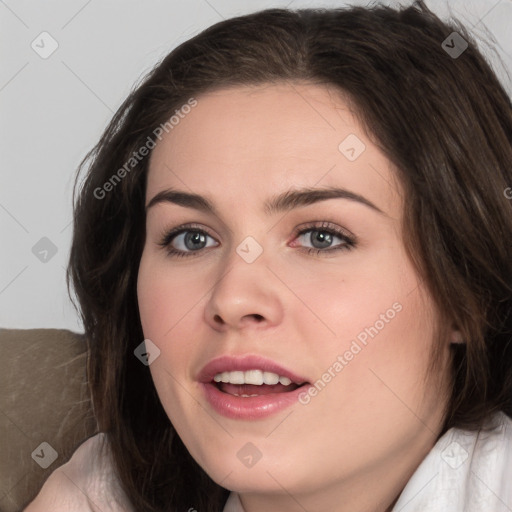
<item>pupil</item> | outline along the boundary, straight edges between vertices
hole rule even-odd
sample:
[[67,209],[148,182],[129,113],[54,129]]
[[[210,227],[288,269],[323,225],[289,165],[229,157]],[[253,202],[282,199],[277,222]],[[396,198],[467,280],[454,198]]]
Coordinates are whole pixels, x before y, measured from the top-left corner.
[[[204,243],[205,242],[205,238],[203,234],[199,233],[195,232],[197,233],[187,233],[185,237],[185,245],[189,248],[187,244],[187,242],[191,241],[194,244],[200,243]],[[194,248],[198,248],[196,247],[191,247]]]
[[[316,231],[317,235],[316,237],[313,237],[313,241],[317,240],[317,239],[321,241],[319,242],[325,244],[319,248],[323,248],[329,246],[332,241],[332,235],[328,233],[320,231]],[[312,244],[316,247],[314,243]]]

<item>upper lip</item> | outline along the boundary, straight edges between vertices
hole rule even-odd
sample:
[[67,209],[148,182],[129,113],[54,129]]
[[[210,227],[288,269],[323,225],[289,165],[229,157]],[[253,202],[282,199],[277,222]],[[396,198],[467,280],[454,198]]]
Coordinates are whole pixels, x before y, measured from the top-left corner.
[[288,377],[293,383],[300,384],[308,382],[307,379],[300,376],[269,359],[255,355],[248,355],[240,357],[226,355],[214,359],[207,363],[200,371],[197,377],[197,381],[205,383],[211,382],[216,374],[227,371],[244,371],[256,369],[264,371],[276,373],[280,376]]

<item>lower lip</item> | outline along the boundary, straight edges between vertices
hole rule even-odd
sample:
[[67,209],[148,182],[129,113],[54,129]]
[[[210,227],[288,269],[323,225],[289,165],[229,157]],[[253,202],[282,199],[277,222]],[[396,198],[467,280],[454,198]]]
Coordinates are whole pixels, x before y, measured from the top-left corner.
[[269,416],[278,412],[298,402],[299,395],[305,391],[307,391],[308,385],[304,385],[292,391],[279,393],[275,393],[253,397],[241,397],[222,392],[213,383],[200,383],[203,390],[208,401],[216,412],[229,418],[247,420],[252,420]]

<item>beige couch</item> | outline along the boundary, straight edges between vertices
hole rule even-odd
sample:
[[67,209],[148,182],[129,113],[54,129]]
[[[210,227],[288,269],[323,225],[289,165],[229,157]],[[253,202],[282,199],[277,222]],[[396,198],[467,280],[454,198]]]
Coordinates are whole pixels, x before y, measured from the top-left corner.
[[84,440],[97,431],[86,382],[86,349],[84,336],[67,330],[51,329],[0,329],[0,346],[2,353],[0,360],[0,512],[17,512],[22,510],[38,493],[44,481],[54,469],[67,461],[76,447]]

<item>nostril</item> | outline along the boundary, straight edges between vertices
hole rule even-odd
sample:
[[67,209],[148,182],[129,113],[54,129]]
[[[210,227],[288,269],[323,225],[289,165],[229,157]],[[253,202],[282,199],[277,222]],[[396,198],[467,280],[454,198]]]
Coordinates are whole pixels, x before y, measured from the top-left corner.
[[265,318],[262,315],[258,314],[252,314],[254,315],[250,315],[252,316],[259,322],[260,322]]

